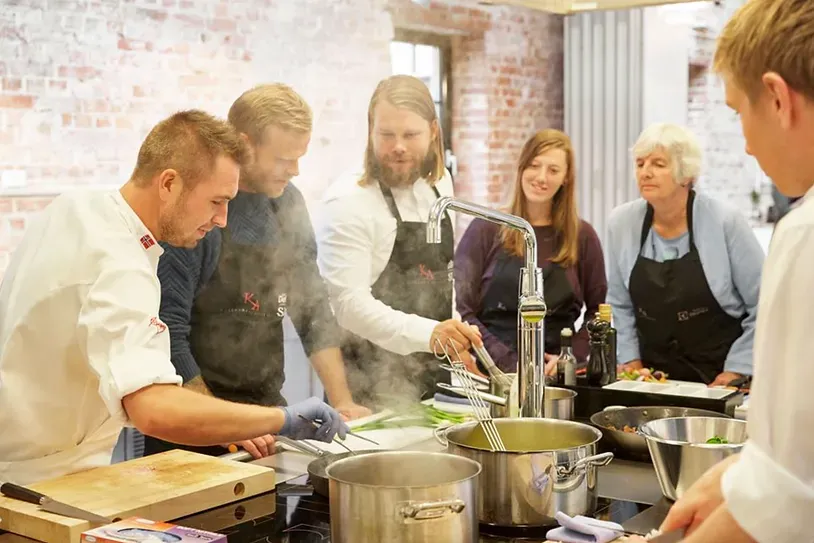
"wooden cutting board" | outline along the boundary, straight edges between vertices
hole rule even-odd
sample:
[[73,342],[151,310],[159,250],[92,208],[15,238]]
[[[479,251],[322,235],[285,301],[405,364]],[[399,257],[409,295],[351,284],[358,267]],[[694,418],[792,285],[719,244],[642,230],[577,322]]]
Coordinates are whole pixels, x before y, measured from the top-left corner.
[[[273,469],[252,464],[235,462],[181,450],[173,450],[164,453],[72,474],[30,485],[34,489],[54,499],[113,519],[137,516],[156,521],[168,521],[274,490],[275,486],[275,473]],[[91,527],[91,523],[40,511],[38,506],[0,496],[0,529],[47,543],[79,543],[81,533]]]

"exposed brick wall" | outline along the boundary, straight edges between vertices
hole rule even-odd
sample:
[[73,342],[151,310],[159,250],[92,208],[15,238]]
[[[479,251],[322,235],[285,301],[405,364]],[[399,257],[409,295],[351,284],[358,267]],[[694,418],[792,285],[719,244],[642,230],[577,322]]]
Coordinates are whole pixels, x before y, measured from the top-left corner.
[[521,8],[475,7],[466,0],[437,1],[426,9],[408,0],[304,0],[277,2],[243,0],[0,0],[0,171],[24,172],[24,183],[13,190],[37,196],[0,199],[0,274],[28,219],[50,195],[78,187],[121,186],[131,172],[139,144],[153,123],[179,108],[200,107],[222,116],[239,93],[256,83],[280,80],[290,83],[304,95],[315,111],[315,133],[296,184],[315,202],[330,179],[360,163],[366,139],[365,107],[376,82],[390,74],[389,44],[396,26],[453,35],[453,145],[461,167],[455,182],[462,196],[482,203],[495,203],[510,178],[514,161],[525,138],[539,128],[562,125],[562,18]]
[[720,5],[709,4],[706,13],[700,17],[693,31],[693,49],[691,53],[689,110],[688,124],[695,131],[702,143],[704,155],[701,179],[698,184],[699,189],[710,193],[716,197],[734,204],[747,216],[751,216],[753,211],[751,192],[757,186],[761,197],[760,208],[763,213],[771,203],[771,187],[767,179],[761,184],[759,180],[762,176],[756,163],[745,151],[745,142],[737,115],[726,106],[724,88],[719,76],[711,72],[710,67],[715,48],[715,41],[723,26],[738,6],[742,4],[742,0],[727,0]]

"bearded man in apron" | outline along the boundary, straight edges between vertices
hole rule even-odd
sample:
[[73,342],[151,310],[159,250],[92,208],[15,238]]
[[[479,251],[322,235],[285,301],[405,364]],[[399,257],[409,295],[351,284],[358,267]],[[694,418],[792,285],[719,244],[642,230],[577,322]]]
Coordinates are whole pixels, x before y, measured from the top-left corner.
[[478,330],[453,317],[453,293],[452,270],[454,236],[452,219],[447,215],[442,220],[442,244],[426,243],[428,213],[436,198],[453,195],[451,176],[445,167],[441,131],[432,97],[423,81],[409,76],[395,76],[381,81],[371,98],[368,115],[369,135],[364,172],[351,174],[336,181],[327,192],[317,231],[319,268],[329,287],[333,307],[343,331],[342,352],[348,366],[348,380],[355,399],[362,404],[375,407],[396,402],[432,398],[438,381],[448,382],[448,375],[441,369],[432,351],[440,345],[454,357],[460,357],[472,372],[478,368],[468,351],[473,344],[482,345]]

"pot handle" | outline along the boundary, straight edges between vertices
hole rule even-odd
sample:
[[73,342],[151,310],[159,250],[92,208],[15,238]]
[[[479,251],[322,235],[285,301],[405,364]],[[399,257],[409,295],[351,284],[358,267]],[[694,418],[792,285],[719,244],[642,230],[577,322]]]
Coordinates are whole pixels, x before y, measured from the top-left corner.
[[556,469],[558,477],[562,478],[572,476],[576,471],[581,471],[590,466],[595,466],[599,467],[608,465],[614,457],[613,452],[606,452],[586,457],[569,466],[558,465]]
[[408,519],[419,520],[439,518],[449,511],[455,514],[461,513],[465,508],[465,502],[460,499],[451,499],[433,502],[408,502],[400,506],[398,512],[402,519]]
[[436,440],[444,447],[448,447],[449,443],[447,437],[447,432],[451,426],[439,427],[434,428],[433,433]]

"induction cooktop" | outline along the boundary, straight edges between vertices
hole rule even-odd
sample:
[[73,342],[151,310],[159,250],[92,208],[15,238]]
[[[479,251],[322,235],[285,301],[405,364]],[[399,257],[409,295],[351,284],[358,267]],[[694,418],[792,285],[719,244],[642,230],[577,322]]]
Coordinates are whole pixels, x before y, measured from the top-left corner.
[[[229,543],[331,543],[329,500],[313,492],[305,475],[301,477],[279,485],[274,492],[173,521],[177,524],[220,533],[226,535]],[[545,541],[545,533],[554,526],[531,529],[496,528],[482,525],[480,529],[480,543],[518,542],[539,543]],[[624,522],[651,506],[616,500],[600,499],[596,517],[620,523]]]

